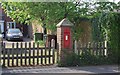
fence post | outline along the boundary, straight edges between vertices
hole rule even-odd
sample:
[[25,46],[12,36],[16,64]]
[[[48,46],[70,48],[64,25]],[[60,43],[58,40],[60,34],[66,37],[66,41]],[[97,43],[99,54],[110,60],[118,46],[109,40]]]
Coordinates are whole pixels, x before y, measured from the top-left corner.
[[51,52],[51,45],[50,44],[51,42],[49,40],[48,44],[49,52],[48,50],[49,54],[48,52],[49,57],[48,61],[49,59],[49,64],[51,64],[51,56],[50,58]]
[[54,50],[55,48],[55,40],[53,38],[51,41],[51,46]]
[[18,54],[19,48],[18,50],[19,46],[18,48],[19,44],[17,41],[16,46],[16,51],[17,49],[16,55],[17,53],[16,58],[16,65],[17,67],[19,62],[18,61]]
[[74,45],[74,49],[76,54],[78,55],[78,51],[77,48],[78,48],[77,44],[77,40],[75,40]]
[[20,62],[22,67],[23,63],[23,59],[22,61],[23,53],[22,55],[23,51],[22,49],[23,47],[23,43],[21,41],[20,45],[20,49],[21,47],[20,52]]
[[105,54],[103,55],[107,56],[107,43],[109,42],[105,41],[105,52],[104,50]]
[[37,42],[37,65],[39,65],[39,52],[40,54],[39,46],[39,42]]
[[55,50],[54,52],[55,46],[55,40],[53,38],[51,41],[52,52],[53,56],[53,65],[55,62]]

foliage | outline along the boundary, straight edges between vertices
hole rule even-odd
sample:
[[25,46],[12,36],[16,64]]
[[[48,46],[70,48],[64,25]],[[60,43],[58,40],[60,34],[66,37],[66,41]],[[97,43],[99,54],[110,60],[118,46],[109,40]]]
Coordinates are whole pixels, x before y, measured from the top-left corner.
[[108,51],[109,55],[108,56],[110,59],[111,60],[115,62],[116,63],[120,63],[120,59],[119,61],[120,55],[119,56],[120,51],[119,48],[120,50],[120,43],[119,45],[120,38],[119,40],[120,35],[119,37],[120,29],[119,31],[120,24],[119,19],[120,21],[120,13],[116,12],[119,10],[120,6],[120,2],[116,4],[111,2],[106,2],[104,3],[99,3],[99,6],[97,8],[96,13],[94,13],[94,18],[92,20],[93,25],[92,23],[93,37],[93,39],[96,41],[101,41],[105,40],[109,42],[110,46],[111,49]]
[[88,51],[84,52],[80,55],[80,62],[81,60],[80,65],[100,65],[109,64],[113,64],[113,63],[107,56],[97,55],[93,55]]
[[93,36],[93,39],[96,41],[100,41],[107,40],[108,41],[110,37],[109,36],[110,32],[110,28],[112,24],[113,26],[114,22],[112,21],[115,21],[114,18],[115,20],[114,16],[115,12],[119,10],[120,6],[120,2],[116,4],[117,3],[109,2],[97,2],[95,3],[94,4],[95,8],[93,14],[92,22],[92,26],[93,34],[92,32]]
[[[10,17],[14,20],[21,23],[28,23],[32,21],[30,20],[39,20],[42,24],[42,26],[49,29],[54,32],[55,30],[56,32],[56,24],[62,20],[62,19],[66,17],[75,25],[73,29],[74,39],[78,39],[81,33],[82,33],[82,29],[78,28],[78,26],[81,20],[81,18],[86,18],[90,19],[93,18],[92,21],[94,21],[92,26],[93,30],[93,33],[94,39],[99,40],[97,41],[105,40],[109,41],[112,38],[109,36],[113,36],[113,32],[110,32],[116,30],[117,26],[113,24],[113,20],[115,24],[117,23],[115,19],[113,14],[114,10],[118,10],[120,7],[120,2],[117,4],[116,4],[112,2],[98,2],[94,3],[88,2],[79,2],[79,1],[77,2],[43,2],[26,2],[22,3],[20,2],[6,2],[2,3],[2,6]],[[91,16],[92,14],[92,18]],[[117,35],[116,37],[118,37]],[[92,8],[93,7],[95,8]]]
[[63,63],[61,62],[58,63],[58,66],[80,66],[93,65],[104,65],[108,64],[106,65],[110,64],[114,64],[116,63],[109,58],[110,57],[98,55],[92,55],[89,51],[85,51],[87,52],[84,52],[80,55],[78,55],[74,53],[70,54],[72,55],[67,55],[65,59],[67,61]]
[[120,23],[119,21],[120,19],[119,15],[120,17],[120,13],[111,12],[107,13],[103,12],[104,13],[99,13],[101,14],[97,17],[98,19],[93,20],[93,21],[97,20],[98,22],[98,24],[97,22],[95,26],[95,23],[93,28],[96,28],[97,31],[92,31],[98,35],[99,36],[94,36],[96,37],[98,41],[105,40],[109,42],[110,44],[111,50],[109,50],[109,56],[111,59],[112,60],[116,62],[118,62],[120,54],[119,56],[119,51],[120,47],[119,49],[120,45],[119,43],[120,39],[119,40],[120,35],[119,37],[120,29],[119,31]]
[[119,40],[120,34],[120,28],[119,30],[120,26],[120,20],[119,22],[120,18],[120,13],[114,13],[111,19],[110,20],[111,25],[110,23],[111,27],[110,28],[110,34],[109,35],[110,39],[109,42],[112,49],[113,50],[109,51],[109,55],[111,59],[114,59],[112,60],[117,62],[120,61],[119,59],[120,57],[119,52],[120,54],[120,49],[119,51],[120,47],[120,43],[119,45],[120,38]]
[[[72,2],[27,2],[29,3],[25,2],[24,3],[18,2],[20,3],[16,2],[4,2],[3,1],[2,6],[5,10],[8,15],[14,20],[17,22],[24,23],[30,24],[29,23],[33,20],[37,20],[41,22],[43,27],[44,27],[51,30],[52,32],[56,31],[56,27],[57,23],[58,23],[64,18],[68,18],[73,24],[74,22],[74,24],[76,28],[79,22],[80,17],[86,17],[88,10],[87,12],[88,8],[88,5],[90,4],[86,3],[81,4],[77,5],[79,4]],[[75,31],[76,38],[78,36],[81,30],[76,31],[76,29],[72,29]]]
[[[16,2],[6,2],[2,3],[2,6],[5,10],[8,15],[16,21],[22,23],[29,23],[29,21],[34,19],[37,20],[38,20],[43,23],[41,24],[45,27],[51,28],[52,27],[48,27],[49,25],[56,26],[57,23],[65,17],[69,17],[70,15],[70,18],[75,17],[74,14],[75,14],[74,12],[76,9],[75,4],[74,4],[71,2],[67,3],[61,2],[62,3],[58,2],[27,2],[29,3],[25,2],[24,3],[18,2],[20,3]],[[52,29],[50,30],[55,30],[53,26]]]
[[80,61],[79,56],[80,55],[77,55],[74,53],[71,54],[66,56],[65,58],[65,62],[58,62],[58,66],[62,67],[63,66],[78,66],[80,62],[79,59]]
[[40,46],[44,46],[45,45],[45,41],[41,40],[39,40],[35,42],[40,44]]
[[27,12],[28,8],[26,7],[25,3],[11,2],[4,2],[3,4],[2,2],[2,6],[5,10],[5,11],[9,17],[13,19],[14,21],[27,24],[28,23],[29,23],[30,18],[31,18],[29,14]]

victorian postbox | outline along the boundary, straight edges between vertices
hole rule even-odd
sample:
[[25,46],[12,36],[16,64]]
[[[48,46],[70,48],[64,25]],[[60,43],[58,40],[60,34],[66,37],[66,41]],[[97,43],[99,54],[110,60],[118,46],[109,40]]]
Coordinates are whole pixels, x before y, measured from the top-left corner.
[[64,48],[70,48],[71,43],[70,40],[71,39],[70,36],[70,29],[71,28],[68,27],[64,28]]
[[71,30],[73,25],[67,18],[64,18],[62,21],[57,24],[57,42],[58,50],[59,50],[58,54],[59,58],[58,56],[58,61],[60,61],[64,63],[65,62],[66,62],[65,58],[67,54],[71,54],[72,53],[74,49],[71,48],[73,48],[72,45],[73,47],[72,38],[72,34]]

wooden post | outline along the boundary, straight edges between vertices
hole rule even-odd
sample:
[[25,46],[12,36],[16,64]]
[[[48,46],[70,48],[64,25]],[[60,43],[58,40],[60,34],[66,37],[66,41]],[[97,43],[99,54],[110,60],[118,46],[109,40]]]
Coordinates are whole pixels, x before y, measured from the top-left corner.
[[107,41],[105,41],[105,54],[103,55],[107,56]]
[[39,51],[40,53],[39,46],[39,42],[37,42],[37,65],[39,65],[39,54],[40,56]]
[[78,48],[77,44],[77,40],[75,40],[74,45],[74,49],[76,54],[78,55],[78,49],[76,48]]
[[17,56],[16,61],[16,66],[18,66],[18,52],[19,54],[18,50],[19,51],[18,47],[19,43],[17,41],[16,46],[16,58]]
[[9,48],[6,52],[8,53],[6,53],[8,58],[7,59],[7,64],[8,68],[10,65],[10,50]]
[[22,59],[23,52],[22,47],[23,49],[23,43],[21,41],[20,45],[20,49],[21,47],[20,52],[20,59],[21,63],[20,61],[22,67],[23,64],[23,59],[22,61],[23,57]]
[[81,55],[81,49],[82,51],[81,47],[82,49],[81,44],[81,42],[80,41],[76,44],[78,44],[77,51],[78,49],[78,55]]
[[31,65],[31,43],[29,41],[29,65]]
[[27,66],[27,45],[28,45],[26,41],[25,44],[25,52],[26,50],[25,55],[25,64],[23,64]]
[[48,42],[49,46],[48,45],[49,49],[49,55],[48,53],[49,57],[49,64],[51,64],[51,56],[50,58],[51,54],[51,47],[50,42]]
[[53,56],[53,65],[55,62],[55,50],[54,52],[55,46],[55,40],[53,38],[51,41],[52,52]]
[[11,51],[12,55],[12,66],[14,66],[14,43],[12,43],[12,53]]
[[41,65],[43,65],[43,49],[39,50],[41,51]]
[[33,63],[32,65],[35,65],[35,50],[36,52],[35,47],[35,43],[33,41],[33,61],[32,59]]

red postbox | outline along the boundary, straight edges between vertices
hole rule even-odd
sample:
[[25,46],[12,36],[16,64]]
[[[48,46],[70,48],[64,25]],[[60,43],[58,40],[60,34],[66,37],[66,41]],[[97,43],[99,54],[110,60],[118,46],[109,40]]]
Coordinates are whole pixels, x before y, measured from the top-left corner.
[[59,52],[58,50],[59,54],[58,52],[59,56],[58,54],[59,58],[58,56],[58,61],[60,61],[64,63],[65,61],[66,63],[66,59],[65,59],[67,55],[72,53],[72,52],[75,50],[71,48],[73,48],[72,45],[73,47],[72,38],[72,34],[71,29],[73,25],[66,17],[65,19],[64,19],[60,22],[57,24],[57,44],[58,48]]
[[64,28],[64,48],[70,48],[71,43],[70,40],[71,39],[70,36],[70,29],[71,28],[68,27]]

